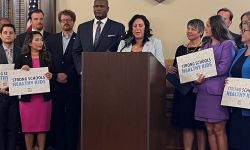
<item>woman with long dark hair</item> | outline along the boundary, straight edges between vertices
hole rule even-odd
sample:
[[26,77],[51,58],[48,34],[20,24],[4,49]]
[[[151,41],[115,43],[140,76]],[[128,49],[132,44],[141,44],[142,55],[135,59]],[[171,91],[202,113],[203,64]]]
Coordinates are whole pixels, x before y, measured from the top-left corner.
[[[50,93],[41,93],[43,94],[22,95],[19,103],[21,120],[22,130],[25,134],[25,141],[27,150],[33,150],[33,145],[34,135],[37,135],[38,146],[39,150],[43,150],[45,146],[46,132],[50,130],[51,108],[51,100]],[[36,31],[28,32],[21,52],[21,55],[16,64],[15,67],[17,69],[29,70],[30,68],[49,67],[50,69],[50,57],[48,53],[45,48],[43,37],[41,33]],[[45,75],[49,81],[52,77],[52,74],[48,71]]]
[[235,45],[230,34],[228,29],[222,17],[218,15],[216,15],[209,18],[206,24],[205,31],[207,37],[208,35],[211,39],[204,47],[204,49],[213,48],[217,73],[217,76],[211,77],[205,79],[205,76],[201,74],[195,82],[197,86],[196,85],[193,92],[197,92],[197,97],[195,113],[195,119],[200,121],[204,121],[206,126],[208,135],[208,139],[210,146],[210,150],[227,150],[228,148],[227,136],[225,128],[226,122],[229,118],[229,111],[228,107],[225,107],[220,105],[224,88],[224,82],[228,74],[229,68],[231,64],[235,54]]
[[132,18],[129,22],[128,27],[129,25],[129,29],[127,32],[127,37],[130,37],[127,39],[131,40],[131,43],[127,43],[127,41],[126,40],[122,40],[119,45],[118,50],[118,52],[122,51],[123,52],[151,52],[158,60],[164,67],[165,65],[164,58],[162,50],[162,45],[160,40],[152,37],[151,31],[152,31],[150,27],[150,23],[147,18],[143,15],[136,15],[132,17]]

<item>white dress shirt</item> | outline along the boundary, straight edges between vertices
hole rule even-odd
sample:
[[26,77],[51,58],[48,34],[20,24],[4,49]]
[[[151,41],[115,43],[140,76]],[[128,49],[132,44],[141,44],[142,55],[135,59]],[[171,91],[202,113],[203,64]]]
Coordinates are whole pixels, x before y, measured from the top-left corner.
[[[97,21],[98,21],[100,20],[97,20],[95,17],[93,25],[93,43],[94,45],[96,31],[98,24],[97,26]],[[101,33],[103,29],[108,19],[109,18],[105,18],[101,20],[100,21],[102,22],[101,25]]]

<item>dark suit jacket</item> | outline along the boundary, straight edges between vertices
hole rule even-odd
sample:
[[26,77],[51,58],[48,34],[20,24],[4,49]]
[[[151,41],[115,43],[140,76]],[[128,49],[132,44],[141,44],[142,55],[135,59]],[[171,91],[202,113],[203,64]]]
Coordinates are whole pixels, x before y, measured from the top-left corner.
[[[28,65],[31,69],[33,67],[32,62],[31,54],[20,54],[18,58],[16,63],[15,64],[15,69],[22,69],[20,68],[24,65]],[[49,67],[49,71],[51,67],[50,63],[47,62],[41,59],[40,60],[40,67]],[[30,94],[26,95],[21,95],[21,99],[19,100],[23,101],[28,102],[30,101]],[[50,93],[43,93],[44,97],[44,100],[47,101],[51,100],[51,98]]]
[[[59,94],[68,93],[79,93],[80,95],[80,87],[79,80],[74,64],[72,55],[73,45],[76,38],[76,34],[75,32],[73,33],[66,49],[65,53],[63,54],[62,34],[62,32],[56,34],[48,36],[47,41],[47,50],[50,51],[52,58],[52,70],[51,68],[54,78],[53,76],[52,83],[52,92],[61,93]],[[65,84],[60,83],[56,81],[57,73],[63,73],[67,74],[68,78],[67,81],[69,81]]]
[[116,22],[112,20],[108,19],[102,31],[100,36],[99,41],[96,47],[93,46],[93,26],[94,20],[93,20],[80,24],[78,28],[77,35],[74,45],[73,52],[72,52],[75,65],[78,73],[82,72],[81,71],[81,52],[100,52],[111,51],[116,52],[118,48],[119,43],[121,39],[121,36],[125,34],[125,28],[123,24]]
[[230,33],[233,37],[233,41],[234,40],[236,45],[238,49],[237,50],[243,47],[244,47],[244,45],[241,41],[241,35],[237,34],[236,34],[230,31]]
[[[2,45],[0,47],[0,64],[8,64],[7,57],[4,49]],[[20,48],[15,45],[14,44],[13,55],[13,63],[16,63],[17,61],[18,56],[19,58],[20,52]]]
[[[22,33],[16,37],[15,42],[16,46],[20,47],[21,49],[23,45],[27,34],[27,32],[23,32],[25,33]],[[47,37],[51,34],[48,32],[44,31],[43,36],[43,37],[46,42]]]
[[[2,45],[0,45],[0,64],[8,64],[7,57],[4,49]],[[13,53],[13,63],[16,63],[18,58],[20,54],[20,48],[15,45],[14,44]],[[12,97],[6,96],[8,95],[0,94],[0,98],[5,97],[5,98],[8,97],[12,99],[16,99],[17,101],[17,97],[16,96]]]

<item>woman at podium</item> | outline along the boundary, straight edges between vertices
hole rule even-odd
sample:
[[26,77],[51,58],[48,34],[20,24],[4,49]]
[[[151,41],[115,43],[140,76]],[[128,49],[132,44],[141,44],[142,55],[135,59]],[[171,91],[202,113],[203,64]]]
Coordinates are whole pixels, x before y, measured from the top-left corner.
[[160,40],[152,37],[151,31],[152,31],[150,27],[150,23],[147,18],[143,15],[138,15],[138,14],[134,16],[133,16],[128,25],[129,27],[126,38],[120,42],[118,49],[118,52],[151,52],[163,66],[165,66],[163,53],[162,49],[162,45]]

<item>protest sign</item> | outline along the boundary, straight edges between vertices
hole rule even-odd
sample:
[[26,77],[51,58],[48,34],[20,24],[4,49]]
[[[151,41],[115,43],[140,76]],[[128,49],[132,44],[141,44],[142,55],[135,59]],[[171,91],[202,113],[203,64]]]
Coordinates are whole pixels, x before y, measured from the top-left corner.
[[178,73],[179,73],[180,83],[184,83],[196,80],[199,76],[201,74],[205,75],[205,79],[206,78],[218,75],[217,74],[214,56],[213,49],[211,48],[196,52],[181,56],[177,57]]
[[228,106],[230,106],[244,108],[250,109],[250,79],[236,78],[228,78],[227,84],[225,86],[221,103],[221,105]]
[[10,70],[14,70],[14,64],[0,64],[0,88],[8,87],[8,75],[7,71]]
[[8,79],[9,85],[9,90],[10,96],[21,95],[30,94],[41,93],[50,92],[50,87],[49,80],[45,77],[45,73],[49,72],[48,71],[48,67],[43,67],[39,68],[30,68],[30,70],[28,71],[19,69],[17,70],[8,71],[8,75],[9,81]]

